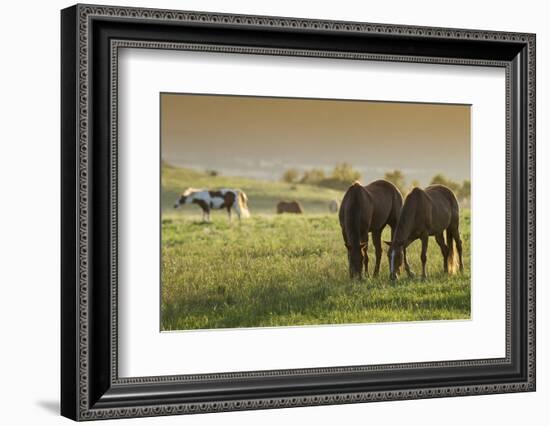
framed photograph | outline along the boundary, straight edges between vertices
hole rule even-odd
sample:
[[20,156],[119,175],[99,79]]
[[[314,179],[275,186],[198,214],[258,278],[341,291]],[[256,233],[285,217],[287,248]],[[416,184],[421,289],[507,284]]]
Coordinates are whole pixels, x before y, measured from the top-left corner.
[[62,306],[61,413],[69,419],[85,420],[535,391],[535,34],[517,33],[84,5],[77,5],[61,11],[62,85]]

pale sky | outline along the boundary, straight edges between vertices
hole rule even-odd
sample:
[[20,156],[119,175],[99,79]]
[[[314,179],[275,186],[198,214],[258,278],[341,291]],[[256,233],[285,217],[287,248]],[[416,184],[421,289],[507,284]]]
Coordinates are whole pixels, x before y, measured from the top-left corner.
[[461,181],[470,177],[470,105],[458,105],[331,100],[175,94],[161,94],[161,154],[163,159],[171,164],[199,169],[214,169],[224,174],[246,176],[264,179],[279,179],[283,171],[291,167],[302,169],[320,166],[328,171],[337,163],[345,161],[350,163],[363,174],[364,183],[382,176],[386,170],[399,169],[405,173],[407,180],[417,179],[422,184],[427,184],[432,176],[441,172],[453,179]]

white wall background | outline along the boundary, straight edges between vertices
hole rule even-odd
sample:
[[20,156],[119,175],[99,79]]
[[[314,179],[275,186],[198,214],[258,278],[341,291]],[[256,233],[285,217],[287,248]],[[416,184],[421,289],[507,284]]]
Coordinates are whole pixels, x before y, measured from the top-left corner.
[[[0,177],[2,198],[0,204],[0,325],[1,329],[0,384],[1,417],[3,424],[69,424],[68,420],[58,416],[59,392],[59,187],[60,180],[59,165],[59,10],[72,4],[66,1],[45,1],[10,2],[2,6],[0,86]],[[243,0],[159,0],[107,1],[103,4],[121,4],[137,6],[391,23],[533,32],[537,33],[538,162],[538,264],[543,266],[550,251],[544,239],[550,237],[550,229],[544,218],[550,217],[550,202],[547,187],[550,183],[550,169],[545,166],[550,157],[547,141],[550,126],[544,118],[550,114],[548,79],[550,72],[550,34],[544,2],[535,0],[513,1],[478,1],[464,0],[457,2],[395,0],[390,2],[273,0],[258,2]],[[463,425],[487,422],[503,425],[512,425],[524,423],[544,424],[550,399],[550,314],[550,293],[545,285],[550,278],[548,268],[538,267],[538,389],[536,393],[320,407],[148,419],[120,420],[118,424],[187,424],[191,425],[324,424],[344,424],[363,423],[391,425],[406,422],[410,425]]]

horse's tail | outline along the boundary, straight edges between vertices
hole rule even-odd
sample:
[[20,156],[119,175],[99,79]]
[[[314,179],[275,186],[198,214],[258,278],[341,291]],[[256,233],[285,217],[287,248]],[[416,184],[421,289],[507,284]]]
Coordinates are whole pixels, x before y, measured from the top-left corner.
[[250,217],[250,213],[247,205],[248,199],[246,195],[243,191],[239,190],[237,192],[237,206],[241,217],[244,218],[248,218]]
[[448,253],[447,260],[447,269],[449,274],[456,274],[458,267],[458,260],[457,253],[455,247],[456,243],[453,234],[449,228],[446,231]]

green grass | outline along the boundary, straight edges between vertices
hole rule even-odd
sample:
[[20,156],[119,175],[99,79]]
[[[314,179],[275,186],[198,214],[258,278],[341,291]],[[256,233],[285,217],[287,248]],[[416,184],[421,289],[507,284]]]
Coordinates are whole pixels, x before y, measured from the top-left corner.
[[[336,191],[299,185],[293,191],[286,184],[225,177],[210,177],[193,171],[164,167],[163,182],[162,256],[162,302],[161,326],[163,330],[248,327],[464,319],[470,318],[470,211],[462,212],[461,228],[464,250],[465,273],[452,276],[443,274],[441,254],[434,239],[430,238],[427,270],[428,280],[402,278],[395,283],[389,280],[387,255],[383,255],[380,277],[358,281],[349,279],[346,254],[337,217],[327,212],[326,201],[343,196]],[[225,212],[217,211],[212,214],[213,223],[200,223],[201,213],[197,206],[186,206],[182,211],[168,210],[177,193],[188,186],[201,187],[241,187],[249,196],[252,215],[248,220],[228,222]],[[304,204],[305,215],[271,215],[277,201],[282,198],[296,198]],[[408,251],[408,258],[414,272],[420,273],[420,244],[417,240]],[[370,271],[374,265],[373,246],[369,243]],[[387,228],[384,238],[389,239]]]

